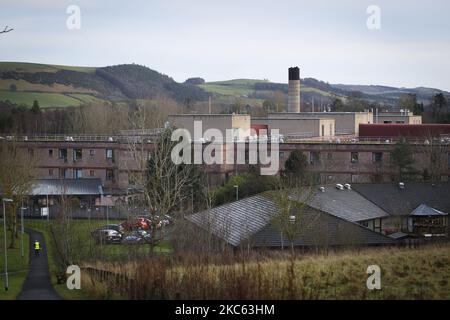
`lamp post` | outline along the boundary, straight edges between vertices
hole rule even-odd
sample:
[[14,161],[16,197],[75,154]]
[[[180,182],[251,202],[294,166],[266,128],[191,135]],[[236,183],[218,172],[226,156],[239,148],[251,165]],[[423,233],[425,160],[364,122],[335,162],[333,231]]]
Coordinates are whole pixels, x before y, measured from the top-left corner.
[[7,202],[11,202],[14,200],[10,199],[4,198],[2,199],[3,205],[3,219],[4,239],[4,258],[5,268],[4,266],[5,272],[5,291],[8,291],[9,284],[8,277],[8,271],[7,266],[8,268],[7,253],[7,246],[6,227],[6,207],[5,203]]
[[239,199],[239,186],[238,185],[234,185],[234,187],[236,190],[236,201],[240,200]]
[[107,195],[106,198],[107,198],[106,205],[106,215],[107,225],[109,225],[109,199],[111,199],[111,195]]
[[28,209],[22,205],[21,210],[21,256],[23,259],[24,255],[24,247],[23,243],[24,229],[24,210]]

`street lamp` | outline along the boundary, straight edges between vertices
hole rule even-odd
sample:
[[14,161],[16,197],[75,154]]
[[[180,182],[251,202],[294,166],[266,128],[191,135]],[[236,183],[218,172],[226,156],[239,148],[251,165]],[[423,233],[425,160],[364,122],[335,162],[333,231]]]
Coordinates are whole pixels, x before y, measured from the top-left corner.
[[5,268],[4,266],[5,272],[5,291],[8,291],[9,284],[8,277],[8,271],[7,266],[8,268],[7,255],[7,246],[6,227],[6,207],[5,203],[7,202],[11,202],[14,200],[10,199],[4,198],[2,199],[3,205],[3,219],[4,239],[4,258]]
[[234,187],[236,190],[236,201],[240,200],[239,199],[239,186],[238,185],[234,185]]
[[109,225],[109,199],[111,199],[111,195],[107,195],[106,198],[107,198],[106,205],[106,215],[107,225]]
[[23,243],[24,229],[24,210],[29,209],[23,206],[21,208],[21,256],[23,259],[24,255],[24,247]]

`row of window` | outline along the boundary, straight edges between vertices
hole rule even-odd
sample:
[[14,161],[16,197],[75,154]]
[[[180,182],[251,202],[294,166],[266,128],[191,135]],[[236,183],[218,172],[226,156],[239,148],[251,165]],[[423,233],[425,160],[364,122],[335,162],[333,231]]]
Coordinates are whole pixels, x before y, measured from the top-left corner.
[[[320,152],[318,152],[312,151],[314,152],[310,152],[310,163],[312,164],[319,163],[320,161]],[[375,163],[381,163],[383,160],[383,153],[381,152],[373,152],[372,155],[372,162]],[[354,164],[359,162],[359,152],[351,152],[350,157],[350,162]],[[328,160],[332,160],[333,154],[328,152],[327,157]]]
[[[82,160],[83,156],[83,149],[78,148],[74,148],[73,151],[73,161]],[[61,159],[67,160],[68,154],[68,149],[66,148],[62,148],[58,149],[58,158]],[[105,155],[106,159],[110,159],[113,160],[114,158],[114,150],[112,149],[106,149]],[[95,156],[96,149],[90,149],[89,151],[89,155],[91,158]],[[48,153],[49,157],[53,157],[54,153],[54,149],[48,149]]]
[[[63,179],[67,179],[71,178],[76,179],[80,179],[85,177],[87,177],[83,175],[83,169],[73,169],[72,172],[72,177],[70,176],[69,171],[67,168],[58,168],[60,169],[56,169],[57,170],[58,178]],[[115,180],[114,179],[114,170],[110,169],[106,169],[106,173],[105,176],[106,180],[111,181]],[[54,177],[55,175],[55,169],[48,169],[48,173],[50,177]],[[91,169],[89,171],[88,177],[95,177],[95,170]]]

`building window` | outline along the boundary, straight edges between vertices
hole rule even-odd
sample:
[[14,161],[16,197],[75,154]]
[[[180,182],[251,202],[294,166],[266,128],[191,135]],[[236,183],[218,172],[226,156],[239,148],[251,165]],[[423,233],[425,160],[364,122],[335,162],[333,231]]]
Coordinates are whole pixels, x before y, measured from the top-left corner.
[[82,169],[74,169],[73,172],[73,178],[76,179],[81,179],[83,175],[82,174]]
[[49,169],[49,170],[48,173],[49,171],[49,176],[53,176],[53,169]]
[[114,159],[114,154],[113,149],[106,149],[106,158],[109,159]]
[[313,151],[315,152],[310,152],[310,162],[311,164],[315,164],[320,162],[320,154],[321,153]]
[[386,120],[382,123],[386,124],[390,124],[393,122],[391,121]]
[[359,161],[359,153],[357,152],[352,152],[351,155],[351,163],[358,163]]
[[92,148],[89,152],[89,153],[92,158],[95,154],[95,150],[93,149]]
[[107,169],[106,172],[106,180],[109,181],[113,181],[114,179],[114,171],[110,169]]
[[95,171],[94,170],[90,170],[90,177],[94,177],[95,175]]
[[59,159],[62,159],[66,160],[67,158],[67,149],[59,149],[58,151],[58,155]]
[[322,125],[321,128],[321,136],[325,136],[325,125]]
[[49,157],[53,157],[53,149],[49,149],[48,152]]
[[285,155],[284,152],[280,152],[279,155],[280,159],[284,159]]
[[30,148],[28,148],[28,153],[30,157],[33,157],[34,155],[34,149]]
[[372,153],[372,162],[375,163],[381,163],[383,159],[383,153],[381,152],[376,152]]
[[380,233],[381,233],[381,219],[375,219],[374,222],[374,231]]
[[67,177],[67,169],[63,168],[60,168],[59,171],[59,178],[64,179]]
[[331,153],[327,153],[327,158],[328,160],[332,160],[333,158],[333,154]]
[[79,160],[83,159],[82,158],[82,149],[74,149],[73,152],[73,157],[74,161]]

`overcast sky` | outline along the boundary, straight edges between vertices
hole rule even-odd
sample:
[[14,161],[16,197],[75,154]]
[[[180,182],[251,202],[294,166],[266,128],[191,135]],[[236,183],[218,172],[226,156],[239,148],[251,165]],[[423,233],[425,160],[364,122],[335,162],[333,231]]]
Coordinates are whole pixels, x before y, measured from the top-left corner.
[[[14,31],[0,36],[0,61],[20,61],[70,65],[101,66],[125,63],[142,64],[173,77],[178,82],[198,75],[209,81],[242,78],[268,79],[277,82],[287,82],[287,67],[298,65],[301,69],[301,77],[312,77],[332,83],[359,84],[379,84],[406,87],[424,86],[450,90],[450,0],[419,1],[413,0],[380,1],[352,0],[326,1],[279,0],[275,1],[259,0],[136,0],[130,1],[116,0],[0,0],[0,29],[6,25],[13,27]],[[65,24],[69,16],[65,10],[72,4],[79,6],[81,11],[81,30],[69,30]],[[366,23],[369,16],[365,11],[373,3],[381,8],[381,30],[369,30]]]

